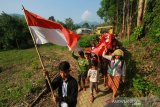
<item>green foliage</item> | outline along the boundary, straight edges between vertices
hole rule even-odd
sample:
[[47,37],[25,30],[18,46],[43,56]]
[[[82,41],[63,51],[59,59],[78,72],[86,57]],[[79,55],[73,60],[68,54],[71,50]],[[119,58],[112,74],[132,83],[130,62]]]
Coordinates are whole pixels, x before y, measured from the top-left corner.
[[152,1],[154,0],[149,0],[148,2],[147,11],[145,15],[145,28],[146,34],[152,38],[155,42],[160,42],[160,12],[159,14],[160,8],[160,1],[158,0],[156,0]]
[[0,36],[1,34],[0,39],[0,50],[3,49],[7,50],[5,49],[21,48],[25,48],[30,46],[29,43],[29,42],[31,38],[31,35],[30,37],[29,32],[24,18],[22,18],[15,16],[11,16],[5,13],[2,13],[0,16]]
[[90,28],[90,26],[87,22],[83,24],[82,27],[86,28]]
[[7,88],[8,97],[10,97],[10,99],[14,100],[18,100],[21,99],[22,96],[26,93],[28,93],[32,91],[33,87],[32,83],[30,82],[28,82],[24,84],[22,88],[21,86],[12,87],[8,89]]
[[83,36],[82,36],[78,43],[80,47],[87,47],[91,46],[91,41],[92,39],[96,39],[96,36],[95,35],[91,36],[89,35],[85,35]]
[[57,20],[56,22],[67,28],[66,24],[64,22]]
[[23,93],[28,93],[33,91],[33,86],[31,82],[27,82],[22,89]]
[[22,87],[19,87],[17,86],[15,87],[10,88],[6,91],[8,91],[8,97],[10,97],[10,98],[15,100],[16,99],[20,99],[22,94]]
[[143,76],[137,75],[136,76],[133,80],[133,86],[137,92],[141,95],[146,94],[144,93],[148,91],[148,83],[144,80],[145,79],[141,77]]
[[134,31],[130,36],[129,40],[125,38],[125,39],[122,40],[123,47],[124,46],[128,46],[132,43],[136,41],[141,37],[142,33],[142,28],[143,27],[139,26],[135,28]]
[[138,27],[137,26],[132,34],[131,33],[130,41],[134,41],[139,39],[142,34],[142,28],[143,27],[139,26]]
[[158,87],[152,83],[148,81],[145,80],[142,76],[137,74],[133,80],[133,86],[136,91],[136,93],[137,91],[139,95],[141,95],[145,96],[149,94],[150,93],[157,94],[155,95],[160,95],[160,87]]
[[115,23],[116,11],[116,0],[102,0],[101,2],[101,6],[97,12],[97,15],[100,16],[101,19],[104,19],[105,23],[106,22],[110,21],[112,24]]
[[30,78],[32,75],[32,73],[28,71],[21,71],[21,77],[24,78]]
[[37,70],[39,66],[39,61],[38,63],[35,59],[31,64],[31,65],[33,69]]
[[55,21],[55,20],[54,16],[51,16],[47,19],[54,21]]
[[73,20],[70,18],[66,18],[65,21],[66,28],[70,30],[74,30],[75,27],[74,24]]
[[154,40],[157,42],[160,42],[160,28],[157,28],[155,32],[155,36]]

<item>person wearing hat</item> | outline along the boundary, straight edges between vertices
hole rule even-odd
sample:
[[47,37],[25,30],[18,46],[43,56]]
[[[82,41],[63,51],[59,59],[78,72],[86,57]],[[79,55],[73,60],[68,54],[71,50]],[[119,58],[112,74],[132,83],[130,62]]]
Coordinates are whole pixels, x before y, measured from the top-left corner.
[[[51,83],[52,88],[53,90],[58,89],[58,96],[54,96],[53,98],[54,102],[58,102],[59,103],[59,107],[76,107],[78,94],[78,84],[75,78],[74,78],[69,74],[70,70],[70,66],[69,62],[65,61],[64,61],[60,63],[58,69],[59,67],[59,76],[56,77]],[[49,85],[47,81],[46,82],[46,86],[49,91]],[[44,75],[48,75],[48,70],[47,72],[46,70]]]
[[108,50],[106,47],[102,55],[102,57],[103,57],[111,61],[110,62],[110,63],[108,67],[109,68],[107,72],[108,72],[107,77],[108,77],[108,81],[107,83],[108,87],[112,89],[113,93],[113,94],[112,98],[115,99],[117,91],[118,91],[119,86],[121,78],[122,78],[122,82],[125,82],[126,66],[125,61],[122,59],[124,55],[124,53],[121,49],[117,49],[111,54],[113,55],[107,55],[105,54]]

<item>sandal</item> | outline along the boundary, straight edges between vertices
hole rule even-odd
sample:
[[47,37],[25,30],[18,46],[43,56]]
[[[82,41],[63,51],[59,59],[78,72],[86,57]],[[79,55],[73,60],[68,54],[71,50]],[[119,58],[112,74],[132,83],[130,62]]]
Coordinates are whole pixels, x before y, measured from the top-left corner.
[[86,88],[83,88],[83,91],[86,91]]
[[91,102],[92,104],[94,100],[94,96],[92,96],[90,100]]
[[82,91],[82,88],[80,88],[79,87],[78,92]]

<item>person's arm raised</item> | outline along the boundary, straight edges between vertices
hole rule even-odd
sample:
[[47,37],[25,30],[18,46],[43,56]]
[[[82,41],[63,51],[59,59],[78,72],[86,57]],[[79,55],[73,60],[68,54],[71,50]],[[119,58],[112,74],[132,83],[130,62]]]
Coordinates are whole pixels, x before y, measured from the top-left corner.
[[105,49],[102,54],[102,57],[107,58],[105,59],[111,60],[112,56],[113,55],[106,55],[106,53],[108,50],[108,48],[106,46]]

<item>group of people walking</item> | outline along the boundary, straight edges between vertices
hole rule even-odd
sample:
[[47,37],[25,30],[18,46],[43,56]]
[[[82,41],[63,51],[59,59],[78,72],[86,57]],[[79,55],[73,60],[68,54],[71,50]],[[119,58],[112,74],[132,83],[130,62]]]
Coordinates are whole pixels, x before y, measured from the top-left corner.
[[104,86],[109,88],[112,89],[113,93],[112,98],[115,99],[115,98],[120,84],[121,78],[123,82],[125,82],[126,66],[125,62],[123,58],[124,56],[124,52],[120,49],[116,49],[112,50],[113,52],[109,51],[111,50],[107,48],[109,47],[105,47],[102,56],[98,56],[92,53],[85,53],[81,50],[82,51],[78,51],[78,56],[77,54],[76,56],[74,51],[72,52],[72,56],[77,62],[77,67],[78,79],[78,83],[69,73],[70,69],[70,65],[69,62],[65,61],[61,62],[59,65],[59,67],[60,75],[51,82],[52,87],[53,89],[57,89],[58,87],[58,95],[54,100],[58,101],[60,107],[76,107],[77,101],[78,92],[83,91],[81,90],[86,91],[86,83],[89,83],[90,92],[91,98],[90,96],[90,101],[93,102],[94,100],[94,90],[96,94],[97,93],[99,92],[98,86],[98,82],[100,78],[100,74],[102,74],[103,78],[103,82]]

